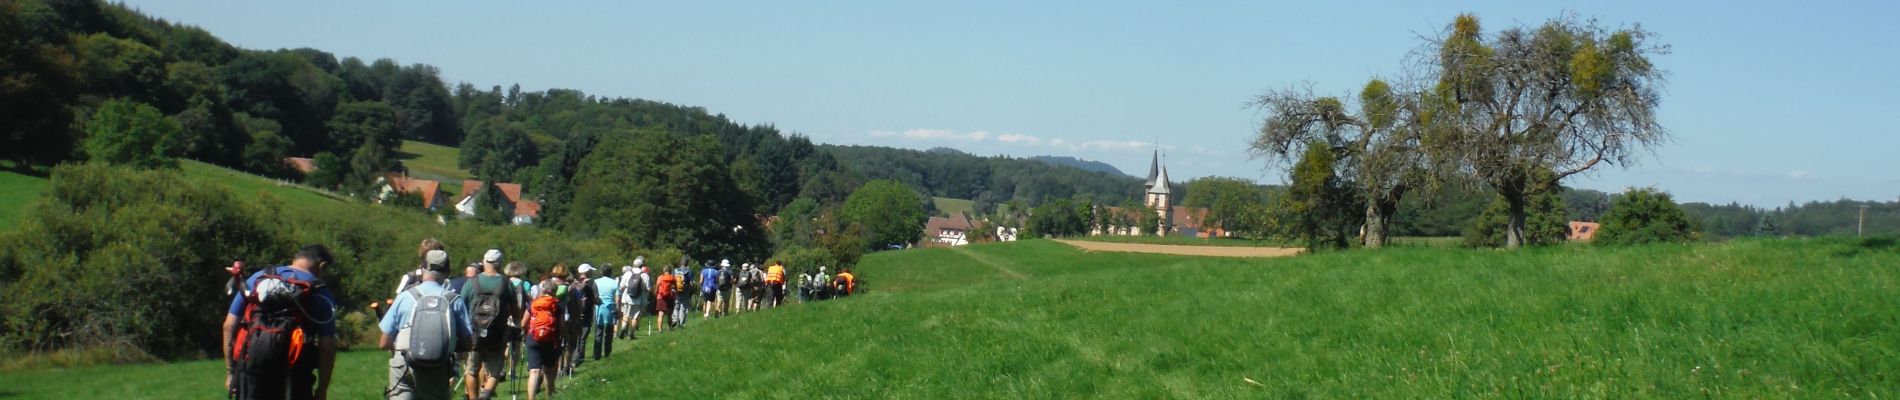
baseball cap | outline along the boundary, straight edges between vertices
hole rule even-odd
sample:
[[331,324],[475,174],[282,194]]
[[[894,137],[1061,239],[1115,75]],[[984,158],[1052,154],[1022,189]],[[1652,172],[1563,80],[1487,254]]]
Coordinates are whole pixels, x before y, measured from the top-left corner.
[[429,250],[425,256],[425,268],[432,271],[447,271],[448,267],[449,257],[446,251],[440,250]]
[[583,263],[578,267],[578,272],[584,274],[588,273],[594,270],[594,268],[592,265]]
[[730,260],[728,259],[722,259],[719,265],[722,267],[730,267],[731,265]]
[[646,262],[644,256],[638,256],[634,261],[633,265],[637,267],[644,267]]
[[496,263],[501,261],[503,255],[501,251],[497,249],[490,249],[485,253],[483,258],[484,262],[492,263]]

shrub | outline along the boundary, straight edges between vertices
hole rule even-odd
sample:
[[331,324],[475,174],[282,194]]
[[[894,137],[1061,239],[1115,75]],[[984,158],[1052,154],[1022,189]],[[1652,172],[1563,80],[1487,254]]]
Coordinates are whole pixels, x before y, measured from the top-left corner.
[[216,350],[226,297],[222,288],[227,279],[222,269],[233,260],[261,260],[276,252],[287,252],[295,247],[276,227],[275,212],[258,205],[239,201],[225,188],[184,178],[175,171],[139,171],[95,164],[54,168],[51,185],[34,212],[15,230],[0,237],[0,292],[8,293],[9,300],[0,304],[0,332],[9,348],[48,352],[73,347],[120,346],[139,349],[163,358]]
[[[93,349],[128,349],[167,359],[217,355],[227,297],[223,268],[236,259],[257,266],[285,264],[300,243],[328,245],[337,261],[321,277],[338,296],[339,315],[347,316],[343,344],[368,340],[365,328],[373,322],[366,304],[390,298],[400,277],[417,266],[416,244],[424,238],[438,238],[461,263],[473,262],[488,248],[502,249],[508,260],[528,263],[531,277],[538,278],[554,263],[628,264],[638,255],[658,264],[679,260],[681,252],[671,249],[644,250],[612,237],[581,239],[548,229],[455,222],[444,226],[423,213],[355,202],[328,204],[318,207],[284,208],[272,197],[235,196],[223,183],[193,180],[174,170],[138,170],[98,164],[56,167],[51,184],[36,208],[14,231],[0,233],[0,292],[9,293],[0,306],[0,346],[8,351],[75,354]],[[107,361],[143,359],[135,354]]]
[[[1527,195],[1524,236],[1522,245],[1533,246],[1559,244],[1567,240],[1568,228],[1568,210],[1559,194],[1544,191]],[[1509,220],[1508,204],[1502,196],[1494,196],[1495,198],[1477,218],[1464,230],[1464,242],[1467,247],[1503,247],[1506,243],[1506,231]]]
[[1669,194],[1650,188],[1630,190],[1614,199],[1610,211],[1603,216],[1600,232],[1594,240],[1600,245],[1688,242],[1696,239],[1695,226]]

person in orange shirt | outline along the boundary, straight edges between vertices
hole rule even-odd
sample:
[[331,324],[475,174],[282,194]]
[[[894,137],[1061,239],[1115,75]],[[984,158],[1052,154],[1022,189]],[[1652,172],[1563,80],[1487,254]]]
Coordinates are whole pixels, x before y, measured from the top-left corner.
[[678,288],[680,278],[669,270],[662,268],[661,275],[657,280],[654,291],[655,301],[654,307],[658,317],[655,321],[657,330],[663,333],[666,329],[669,313],[672,308],[675,292]]
[[775,307],[781,305],[785,294],[785,268],[780,261],[775,261],[767,268],[765,282],[770,294],[769,307]]
[[842,268],[834,280],[835,291],[842,297],[851,295],[855,290],[855,277],[851,272],[849,268]]

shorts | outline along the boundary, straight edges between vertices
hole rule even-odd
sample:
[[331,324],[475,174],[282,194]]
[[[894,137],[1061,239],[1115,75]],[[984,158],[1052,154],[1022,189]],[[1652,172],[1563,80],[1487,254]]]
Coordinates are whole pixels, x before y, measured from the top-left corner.
[[529,341],[525,347],[525,358],[528,370],[557,370],[562,353],[562,349],[560,345],[552,343],[545,343]]
[[479,370],[484,377],[500,379],[507,369],[504,349],[477,349],[466,354],[463,371],[472,374]]
[[638,311],[639,307],[629,302],[630,303],[622,303],[617,305],[619,315],[622,319],[634,317]]
[[655,312],[662,313],[670,312],[674,301],[673,296],[660,296],[654,304]]
[[716,290],[707,291],[702,289],[701,294],[704,301],[713,302],[719,301],[719,292]]

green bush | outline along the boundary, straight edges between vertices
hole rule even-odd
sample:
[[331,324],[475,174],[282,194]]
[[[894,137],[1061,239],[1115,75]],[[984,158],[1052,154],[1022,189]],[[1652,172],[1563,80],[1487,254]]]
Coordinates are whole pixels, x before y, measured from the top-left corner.
[[[1568,212],[1561,195],[1547,191],[1527,195],[1524,238],[1523,245],[1530,246],[1557,244],[1565,242],[1568,236]],[[1506,232],[1509,219],[1508,205],[1502,196],[1496,196],[1487,208],[1464,230],[1464,242],[1467,247],[1504,247],[1507,240]]]
[[1611,208],[1603,217],[1600,231],[1595,239],[1595,243],[1608,245],[1687,242],[1696,239],[1696,228],[1687,215],[1673,200],[1671,195],[1651,188],[1630,190],[1614,199]]
[[220,186],[190,180],[173,171],[142,171],[93,164],[55,167],[49,188],[32,214],[16,229],[0,237],[0,292],[8,293],[8,301],[0,304],[0,334],[8,348],[38,352],[77,347],[120,346],[139,349],[164,358],[215,351],[226,298],[222,288],[227,279],[222,269],[234,260],[261,260],[295,250],[270,206],[241,202]]
[[9,295],[0,309],[0,351],[47,353],[100,348],[127,348],[169,359],[218,355],[219,331],[228,299],[222,288],[227,279],[222,268],[239,259],[256,266],[285,264],[301,243],[328,245],[337,259],[322,278],[339,297],[339,315],[348,316],[344,344],[361,343],[369,336],[368,304],[390,298],[400,277],[417,266],[417,243],[428,237],[444,242],[457,263],[474,262],[487,248],[503,249],[508,261],[524,261],[536,279],[556,263],[628,264],[638,255],[658,263],[679,260],[679,250],[640,250],[631,242],[610,237],[579,239],[548,229],[455,222],[443,226],[424,213],[354,202],[288,209],[267,194],[256,198],[235,195],[224,183],[193,180],[174,170],[138,170],[102,165],[56,167],[49,187],[34,212],[13,231],[0,234],[0,291]]
[[820,266],[828,266],[830,271],[835,271],[844,264],[827,249],[819,247],[797,247],[779,250],[772,258],[784,264],[790,273],[802,273],[815,270]]

